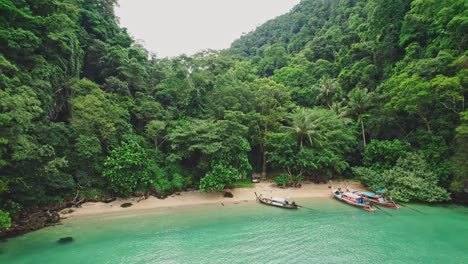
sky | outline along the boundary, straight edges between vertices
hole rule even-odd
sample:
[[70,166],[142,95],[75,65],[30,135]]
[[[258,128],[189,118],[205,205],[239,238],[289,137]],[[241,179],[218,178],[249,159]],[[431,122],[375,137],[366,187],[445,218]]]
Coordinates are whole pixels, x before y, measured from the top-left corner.
[[127,28],[129,32],[137,42],[142,44],[151,52],[155,54],[160,58],[177,56],[182,54],[191,55],[201,50],[210,49],[221,49],[228,48],[232,42],[244,33],[248,33],[263,23],[282,14],[286,13],[301,0],[119,0],[119,6],[114,10],[120,21],[121,26]]

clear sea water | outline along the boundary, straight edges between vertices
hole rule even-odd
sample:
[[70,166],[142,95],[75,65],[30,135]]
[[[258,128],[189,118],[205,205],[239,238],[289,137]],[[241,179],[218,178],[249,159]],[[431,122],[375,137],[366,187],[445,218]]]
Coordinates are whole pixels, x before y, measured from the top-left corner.
[[[113,215],[66,220],[62,225],[47,228],[0,243],[0,263],[200,263],[406,263],[468,263],[468,208],[457,206],[438,206],[410,205],[425,213],[423,214],[404,208],[398,211],[387,209],[393,216],[389,216],[379,211],[371,213],[343,204],[331,199],[297,200],[300,204],[317,210],[300,209],[296,211],[266,206],[252,201],[233,204],[199,206],[195,208],[170,208],[145,211],[138,215]],[[60,245],[55,241],[64,236],[71,236],[75,239],[71,244]]]

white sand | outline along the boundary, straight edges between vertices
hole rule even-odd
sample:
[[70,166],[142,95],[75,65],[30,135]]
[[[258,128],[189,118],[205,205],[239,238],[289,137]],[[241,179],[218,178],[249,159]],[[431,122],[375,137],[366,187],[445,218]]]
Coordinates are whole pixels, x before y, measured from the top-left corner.
[[[261,183],[256,183],[254,188],[238,188],[231,190],[234,198],[227,198],[223,197],[223,192],[216,192],[206,193],[199,191],[192,191],[180,192],[179,195],[175,194],[165,199],[158,199],[151,196],[147,199],[134,197],[125,199],[118,199],[110,203],[84,203],[78,208],[73,208],[73,213],[65,213],[70,209],[66,209],[61,212],[62,218],[74,218],[93,215],[129,213],[136,214],[156,208],[175,207],[192,206],[210,204],[222,204],[235,203],[243,201],[256,201],[255,192],[259,195],[261,194],[265,197],[286,197],[291,199],[300,198],[321,198],[332,197],[328,184],[302,183],[302,187],[298,188],[277,188],[274,183],[263,182]],[[364,190],[365,189],[359,182],[349,181],[351,188]],[[344,188],[343,182],[334,181],[334,186]],[[132,207],[123,208],[119,205],[130,202]]]

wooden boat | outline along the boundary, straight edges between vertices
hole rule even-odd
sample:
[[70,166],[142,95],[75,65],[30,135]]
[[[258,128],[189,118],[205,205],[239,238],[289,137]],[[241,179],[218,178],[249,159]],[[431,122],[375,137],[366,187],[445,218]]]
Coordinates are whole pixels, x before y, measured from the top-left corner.
[[389,208],[395,209],[399,209],[400,208],[396,204],[391,197],[385,197],[382,195],[372,192],[367,191],[363,192],[353,189],[348,186],[347,182],[344,182],[346,187],[348,191],[360,195],[366,199],[372,204],[378,205]]
[[364,198],[360,195],[350,192],[343,192],[334,188],[331,185],[331,190],[334,197],[339,200],[348,204],[362,209],[368,211],[375,211],[376,209],[369,204],[364,202]]
[[294,202],[290,202],[285,198],[274,197],[270,199],[262,196],[261,194],[258,196],[255,191],[255,194],[257,198],[258,201],[263,204],[277,207],[289,209],[297,209],[300,207],[293,201]]

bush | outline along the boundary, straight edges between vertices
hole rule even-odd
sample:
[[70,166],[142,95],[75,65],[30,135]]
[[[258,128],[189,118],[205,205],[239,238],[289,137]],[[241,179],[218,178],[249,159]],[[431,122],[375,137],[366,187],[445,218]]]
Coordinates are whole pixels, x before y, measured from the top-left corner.
[[304,176],[302,175],[295,175],[291,177],[292,180],[295,186],[299,183],[299,182],[304,180]]
[[372,189],[376,190],[380,189],[384,189],[386,188],[384,180],[383,174],[377,171],[370,168],[362,167],[353,167],[352,170],[353,174],[355,175],[357,180],[358,180],[365,185],[370,187]]
[[110,157],[107,158],[104,167],[103,176],[110,180],[110,189],[122,196],[127,197],[133,193],[135,189],[140,188],[145,189],[150,181],[148,157],[144,149],[134,142],[124,143],[112,151]]
[[388,189],[390,193],[395,199],[406,202],[411,201],[434,202],[449,201],[450,197],[449,193],[443,188],[439,186],[439,180],[437,176],[426,161],[423,155],[418,153],[410,153],[405,156],[398,159],[395,166],[390,169],[380,172],[371,168],[357,167],[352,168],[353,172],[361,182],[375,190],[380,189]]
[[438,185],[438,178],[424,159],[422,154],[414,153],[404,158],[400,158],[392,169],[385,171],[384,176],[386,182],[389,187],[391,195],[395,198],[402,201],[442,202],[450,200],[450,195],[446,190]]
[[3,212],[5,211],[0,210],[0,231],[6,229],[10,228],[11,226],[11,220],[10,216],[8,212]]
[[387,169],[392,168],[396,163],[399,158],[407,155],[411,146],[407,143],[396,139],[391,141],[385,140],[380,141],[378,140],[373,140],[366,146],[363,159],[365,167],[369,167],[375,170],[382,172]]
[[185,184],[185,180],[183,176],[177,173],[174,173],[172,177],[172,187],[174,191],[179,191],[183,190]]
[[222,164],[224,163],[220,163],[213,166],[211,171],[206,174],[200,181],[200,189],[205,192],[210,191],[221,190],[228,186],[232,185],[233,182],[242,178],[242,172],[230,165]]
[[104,195],[103,191],[98,189],[92,188],[88,188],[90,189],[85,189],[80,191],[80,195],[81,197],[90,198],[94,198],[99,197]]
[[8,212],[11,217],[13,217],[19,214],[23,208],[20,204],[16,202],[11,200],[7,200],[4,205],[4,209]]
[[285,173],[281,173],[279,176],[275,177],[275,183],[279,186],[284,186],[286,187],[289,181],[289,175]]
[[241,181],[237,181],[231,185],[235,188],[253,188],[255,187],[254,183],[253,183],[249,180],[239,180]]

